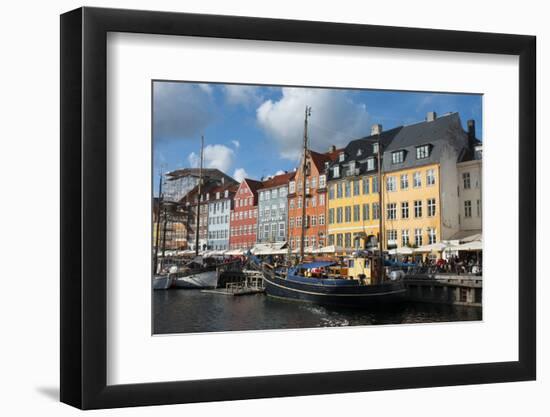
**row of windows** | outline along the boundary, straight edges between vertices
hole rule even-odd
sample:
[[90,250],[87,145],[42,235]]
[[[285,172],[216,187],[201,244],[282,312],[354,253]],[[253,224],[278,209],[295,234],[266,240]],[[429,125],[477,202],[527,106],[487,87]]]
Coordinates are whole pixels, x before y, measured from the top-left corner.
[[[386,179],[386,191],[391,192],[397,191],[397,176],[388,176]],[[436,184],[436,178],[434,169],[428,169],[425,174],[426,184],[428,186],[432,186]],[[422,173],[418,171],[413,173],[412,178],[412,184],[413,188],[420,188],[422,185]],[[401,174],[399,177],[399,186],[401,190],[405,190],[409,189],[409,174]]]
[[[463,173],[462,174],[462,181],[463,189],[471,189],[472,187],[472,177],[470,173],[471,172],[465,172]],[[474,188],[479,188],[479,182],[477,178],[476,178],[474,186],[476,187]]]
[[[426,228],[426,236],[423,233],[423,229],[419,228],[412,229],[414,234],[411,236],[408,229],[401,229],[401,246],[411,246],[411,239],[414,239],[414,245],[421,246],[424,244],[424,237],[428,238],[426,239],[427,244],[432,244],[437,243],[437,232],[435,228]],[[328,234],[328,245],[335,245],[346,248],[359,247],[359,233],[346,233]],[[386,240],[388,245],[398,245],[398,231],[394,229],[390,229],[386,231]]]
[[[472,216],[472,201],[470,200],[465,200],[464,203],[464,217],[467,218],[471,218]],[[477,199],[479,200],[476,200],[476,213],[477,217],[481,217],[481,200]]]
[[221,230],[213,231],[208,232],[208,239],[227,239],[228,237],[228,231],[226,228],[225,230]]
[[[428,158],[430,154],[430,144],[422,145],[416,147],[416,160],[424,159]],[[405,155],[406,151],[404,150],[393,151],[391,155],[392,157],[392,164],[399,164],[403,163],[405,159]]]
[[366,204],[334,208],[329,209],[328,216],[328,220],[329,224],[340,223],[345,223],[363,221],[372,219],[373,220],[379,219],[380,214],[379,203],[371,203],[373,204],[364,203]]
[[251,209],[253,210],[249,210],[234,212],[231,213],[231,221],[238,220],[248,219],[257,218],[257,209]]
[[241,207],[252,206],[253,204],[253,197],[249,197],[247,198],[235,198],[235,207]]
[[259,192],[259,200],[262,201],[266,200],[275,199],[279,197],[286,197],[287,195],[287,188],[285,187],[280,187],[282,188],[271,189],[273,190],[263,191]]
[[229,200],[225,200],[223,201],[209,204],[209,209],[210,213],[215,213],[219,211],[223,211],[228,209],[230,208],[229,206],[230,202]]
[[226,215],[222,216],[208,217],[208,224],[212,225],[215,224],[227,224],[229,221],[229,215]]
[[264,225],[261,231],[261,238],[265,239],[269,239],[271,236],[272,240],[277,238],[277,235],[280,239],[285,237],[285,223],[282,222],[278,224],[274,223],[270,225],[268,224]]
[[352,196],[366,195],[371,193],[378,193],[378,177],[375,176],[371,177],[366,177],[359,179],[350,180],[329,185],[329,199],[331,200],[337,198],[348,198]]
[[[307,237],[309,236],[304,236],[304,248],[307,247],[319,248],[323,247],[323,243],[324,239],[321,237],[317,238],[316,236]],[[291,238],[289,239],[290,245],[292,249],[299,248],[300,246],[301,240],[300,236],[295,238]]]
[[[325,218],[324,214],[317,216],[309,216],[309,215],[305,217],[305,227],[313,226],[317,226],[317,225],[321,226],[325,225]],[[302,216],[298,216],[296,217],[291,217],[289,220],[289,227],[292,228],[296,227],[301,229],[302,225]]]
[[234,227],[231,228],[231,236],[238,236],[254,234],[254,236],[257,232],[257,225],[255,224],[253,225],[249,225]]
[[[316,189],[318,184],[318,189],[324,189],[326,186],[326,175],[321,175],[317,178],[316,176],[312,177],[306,177],[306,190],[309,190],[309,188]],[[303,181],[289,181],[289,193],[292,194],[296,192],[296,190],[301,193],[303,186]]]
[[[306,207],[317,207],[317,205],[322,206],[326,205],[325,204],[325,196],[324,194],[320,194],[317,200],[317,196],[314,196],[310,198],[306,198],[305,200],[306,204]],[[289,208],[291,209],[298,208],[302,208],[302,201],[301,197],[296,199],[290,199],[289,202]]]
[[[396,220],[398,217],[397,208],[397,203],[386,203],[386,218],[389,220]],[[413,213],[414,218],[421,218],[423,215],[423,200],[415,200],[412,207]],[[426,200],[427,214],[428,217],[432,217],[436,215],[436,198],[431,198]],[[400,219],[407,219],[410,217],[409,202],[400,202]]]

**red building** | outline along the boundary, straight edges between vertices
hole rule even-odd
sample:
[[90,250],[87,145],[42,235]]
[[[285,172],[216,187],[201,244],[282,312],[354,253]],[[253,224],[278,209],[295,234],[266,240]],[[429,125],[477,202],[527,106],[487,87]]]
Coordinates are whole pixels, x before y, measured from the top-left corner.
[[300,248],[302,228],[302,221],[305,221],[304,247],[321,248],[327,245],[326,236],[327,226],[327,220],[326,216],[328,204],[327,191],[327,166],[336,159],[339,151],[332,146],[328,153],[318,153],[309,149],[306,156],[305,191],[305,219],[302,219],[303,210],[302,203],[304,191],[303,182],[304,177],[303,166],[303,157],[293,179],[289,182],[288,201],[288,241],[292,249]]
[[262,186],[261,182],[249,179],[244,179],[241,183],[235,195],[234,199],[233,210],[231,211],[230,226],[230,234],[229,245],[230,249],[251,249],[256,242],[258,213],[258,189]]

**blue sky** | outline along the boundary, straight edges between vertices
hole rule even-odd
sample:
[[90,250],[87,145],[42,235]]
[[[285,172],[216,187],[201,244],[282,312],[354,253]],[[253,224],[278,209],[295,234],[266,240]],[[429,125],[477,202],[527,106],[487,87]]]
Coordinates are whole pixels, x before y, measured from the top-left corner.
[[428,111],[435,111],[439,115],[449,112],[459,112],[464,128],[468,119],[475,119],[477,138],[482,139],[482,95],[391,91],[282,87],[155,81],[153,85],[153,153],[155,194],[158,186],[158,173],[171,171],[178,168],[198,166],[201,134],[205,137],[204,166],[220,169],[240,181],[244,177],[256,179],[294,168],[298,163],[303,135],[304,110],[306,105],[312,106],[309,128],[310,148],[324,152],[330,145],[345,146],[350,140],[369,135],[371,124],[380,123],[386,129],[423,121]]

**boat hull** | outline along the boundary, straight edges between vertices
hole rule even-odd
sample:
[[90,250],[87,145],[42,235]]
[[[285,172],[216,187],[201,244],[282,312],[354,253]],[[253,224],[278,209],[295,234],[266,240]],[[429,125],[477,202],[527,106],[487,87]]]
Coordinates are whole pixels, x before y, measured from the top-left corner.
[[214,269],[215,270],[210,270],[193,273],[185,276],[176,278],[175,283],[175,288],[191,289],[208,288],[216,288],[218,283],[218,272]]
[[400,281],[389,281],[382,284],[372,285],[351,285],[343,286],[310,284],[301,282],[297,282],[271,275],[264,274],[264,281],[265,291],[268,296],[286,299],[296,300],[325,305],[333,305],[351,307],[362,307],[373,306],[382,304],[399,302],[403,300],[406,290],[404,284]]
[[174,283],[174,277],[170,275],[167,275],[163,276],[155,276],[153,280],[153,289],[156,290],[166,290],[172,287]]

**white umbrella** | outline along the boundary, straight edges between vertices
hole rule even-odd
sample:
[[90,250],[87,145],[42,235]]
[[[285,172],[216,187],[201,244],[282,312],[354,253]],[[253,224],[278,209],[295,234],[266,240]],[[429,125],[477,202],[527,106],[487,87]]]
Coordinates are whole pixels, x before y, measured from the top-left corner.
[[473,241],[466,243],[460,245],[456,247],[457,250],[462,251],[481,251],[483,250],[483,246],[482,241],[476,240],[478,241]]
[[413,253],[413,249],[409,247],[398,247],[400,248],[392,249],[389,252],[389,254],[394,255],[412,255]]
[[414,248],[414,253],[424,253],[437,252],[441,252],[448,248],[450,248],[450,245],[447,245],[442,242],[438,242],[436,243],[422,246],[415,249]]

